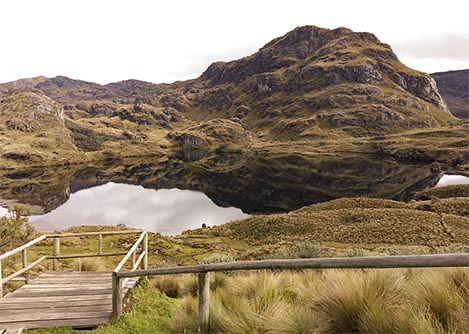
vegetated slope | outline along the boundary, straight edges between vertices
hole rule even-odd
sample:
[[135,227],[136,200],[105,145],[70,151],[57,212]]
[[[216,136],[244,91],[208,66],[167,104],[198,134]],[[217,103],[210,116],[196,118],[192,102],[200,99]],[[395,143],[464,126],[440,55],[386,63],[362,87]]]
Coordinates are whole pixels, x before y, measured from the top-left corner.
[[469,119],[469,69],[465,70],[453,71],[434,73],[430,75],[435,79],[439,90],[449,109],[456,117]]
[[2,144],[1,157],[8,160],[16,160],[28,162],[45,163],[55,163],[78,158],[82,155],[74,145],[69,131],[65,126],[63,108],[60,104],[46,96],[41,91],[33,89],[18,89],[1,98],[0,109],[0,139]]
[[434,198],[430,201],[421,201],[406,203],[380,199],[362,198],[344,198],[305,207],[301,209],[284,214],[258,215],[244,220],[213,227],[209,229],[200,229],[186,234],[201,234],[209,236],[226,237],[231,240],[243,241],[252,246],[269,246],[305,242],[374,245],[410,245],[443,246],[454,244],[466,244],[469,237],[469,197],[457,197],[446,199]]
[[[153,155],[165,154],[172,147],[221,148],[234,148],[261,147],[281,142],[289,144],[339,140],[343,142],[357,137],[394,134],[409,130],[433,129],[456,122],[439,94],[433,79],[429,75],[410,69],[401,63],[388,45],[380,42],[373,34],[354,32],[345,28],[331,30],[305,25],[271,41],[254,54],[235,61],[213,63],[198,79],[170,84],[154,84],[136,80],[130,80],[104,85],[63,77],[30,79],[0,85],[1,94],[11,100],[16,99],[15,87],[46,95],[64,110],[64,122],[75,147],[70,149],[83,153],[79,159],[114,159],[122,156]],[[21,129],[9,129],[4,132],[4,140],[15,137]],[[11,104],[1,97],[0,106],[7,113]],[[46,163],[50,148],[44,147],[42,160]],[[9,151],[2,147],[2,155],[17,151],[11,146]],[[43,108],[40,102],[32,108]],[[47,127],[49,123],[43,122],[42,126]],[[314,147],[328,146],[323,143]]]

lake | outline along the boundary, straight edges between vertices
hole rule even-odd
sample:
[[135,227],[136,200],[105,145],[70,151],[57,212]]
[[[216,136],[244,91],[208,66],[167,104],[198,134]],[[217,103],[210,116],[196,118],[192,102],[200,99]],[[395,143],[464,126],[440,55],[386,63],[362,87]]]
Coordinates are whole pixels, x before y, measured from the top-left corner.
[[12,201],[28,204],[34,211],[31,221],[41,230],[58,230],[77,225],[124,225],[128,227],[140,228],[171,235],[205,225],[211,226],[246,217],[252,214],[286,212],[307,205],[337,198],[362,196],[409,201],[413,193],[446,182],[467,182],[467,178],[462,178],[433,171],[429,166],[402,165],[392,160],[387,161],[374,157],[360,155],[340,156],[307,156],[296,154],[210,156],[192,153],[174,157],[150,160],[126,160],[90,165],[75,165],[63,167],[35,168],[12,171],[0,171],[0,204]]
[[450,185],[465,184],[469,184],[469,177],[461,175],[448,175],[446,174],[442,176],[442,177],[438,182],[435,187],[441,187]]
[[239,209],[230,207],[224,208],[216,205],[204,193],[196,191],[175,189],[146,189],[140,186],[109,182],[103,185],[79,191],[73,193],[65,204],[44,215],[29,217],[34,227],[43,231],[52,231],[80,225],[124,225],[128,227],[148,230],[168,235],[180,234],[183,230],[199,228],[204,224],[210,226],[221,224],[233,220],[243,219],[249,216]]

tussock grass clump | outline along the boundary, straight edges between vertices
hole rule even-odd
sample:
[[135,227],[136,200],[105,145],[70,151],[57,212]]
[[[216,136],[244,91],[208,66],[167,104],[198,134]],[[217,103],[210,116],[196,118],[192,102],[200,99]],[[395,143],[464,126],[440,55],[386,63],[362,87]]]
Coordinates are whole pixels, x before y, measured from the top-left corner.
[[163,275],[154,277],[151,281],[152,285],[167,296],[173,298],[175,298],[183,296],[183,282],[181,276],[177,275]]
[[[210,333],[291,333],[306,334],[351,333],[373,334],[382,333],[405,334],[463,334],[468,332],[469,325],[468,278],[469,270],[457,268],[445,270],[387,270],[331,270],[319,271],[309,270],[294,272],[279,271],[273,272],[262,271],[226,276],[226,286],[218,287],[212,294],[210,309]],[[169,328],[172,333],[197,333],[197,298],[189,294],[182,299],[174,317],[170,321]]]
[[94,257],[90,257],[88,258],[79,258],[74,260],[73,265],[73,270],[78,271],[102,271],[106,270],[105,264],[101,258]]
[[396,314],[399,307],[399,296],[402,290],[402,276],[396,271],[375,271],[364,274],[358,274],[352,271],[333,271],[326,274],[325,284],[314,304],[315,309],[323,320],[324,330],[328,332],[391,333],[396,332],[395,323]]
[[446,275],[440,271],[425,272],[418,280],[414,281],[410,287],[410,294],[414,299],[416,304],[418,304],[432,316],[441,326],[447,332],[456,332],[458,327],[457,320],[464,311],[464,299],[462,294],[458,290],[450,274]]

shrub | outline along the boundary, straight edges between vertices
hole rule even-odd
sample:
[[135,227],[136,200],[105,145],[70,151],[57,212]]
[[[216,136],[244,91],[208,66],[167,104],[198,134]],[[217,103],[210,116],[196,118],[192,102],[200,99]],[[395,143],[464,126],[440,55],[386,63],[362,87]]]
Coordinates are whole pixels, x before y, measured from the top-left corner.
[[74,261],[73,266],[73,270],[78,271],[103,271],[106,269],[103,260],[100,258],[95,257],[91,257],[89,258],[79,258]]
[[171,275],[165,275],[161,276],[158,276],[152,279],[153,286],[163,293],[167,296],[173,298],[181,297],[183,294],[183,284],[181,276]]
[[0,218],[0,254],[15,248],[34,238],[37,234],[33,227],[28,222],[27,216],[31,214],[31,211],[27,207],[20,205],[14,205],[13,208],[9,208],[6,216]]

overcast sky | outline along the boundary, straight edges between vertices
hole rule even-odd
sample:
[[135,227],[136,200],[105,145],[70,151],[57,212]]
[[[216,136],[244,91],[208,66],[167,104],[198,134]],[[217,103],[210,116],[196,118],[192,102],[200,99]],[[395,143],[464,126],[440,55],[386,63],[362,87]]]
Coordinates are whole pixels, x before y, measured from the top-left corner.
[[427,72],[443,71],[469,68],[469,0],[423,1],[400,0],[388,1],[365,0],[285,1],[238,0],[234,1],[180,0],[151,1],[139,0],[9,0],[0,2],[0,27],[1,35],[0,82],[42,75],[50,77],[61,75],[103,84],[132,78],[158,83],[198,77],[210,63],[220,60],[228,61],[252,54],[269,41],[288,32],[298,26],[311,25],[328,28],[347,27],[355,31],[373,32],[383,42],[390,44],[400,59],[409,66]]

